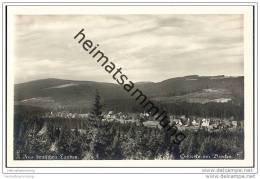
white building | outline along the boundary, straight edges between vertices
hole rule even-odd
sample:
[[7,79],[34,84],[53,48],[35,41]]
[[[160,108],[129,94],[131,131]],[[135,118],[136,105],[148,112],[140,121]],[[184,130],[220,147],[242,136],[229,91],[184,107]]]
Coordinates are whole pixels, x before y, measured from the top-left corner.
[[237,127],[238,124],[237,121],[232,121],[231,123],[233,127]]
[[192,122],[193,127],[194,126],[198,126],[199,125],[196,121],[195,118]]
[[210,119],[206,119],[204,118],[203,117],[201,126],[203,127],[207,127],[208,128],[209,127]]

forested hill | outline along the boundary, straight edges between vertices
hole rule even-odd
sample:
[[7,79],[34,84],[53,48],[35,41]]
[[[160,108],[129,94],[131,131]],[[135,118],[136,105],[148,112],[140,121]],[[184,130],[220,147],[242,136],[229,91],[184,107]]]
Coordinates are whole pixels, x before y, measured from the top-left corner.
[[[32,81],[15,85],[15,104],[22,104],[49,108],[58,107],[70,107],[74,108],[81,107],[88,108],[92,105],[96,90],[98,90],[102,99],[103,106],[110,109],[114,107],[119,110],[122,108],[122,110],[131,109],[137,104],[129,95],[126,91],[124,91],[120,85],[109,83],[86,81],[60,80],[62,79],[49,78],[40,80]],[[231,103],[239,106],[243,104],[244,84],[244,77],[210,76],[201,76],[194,75],[169,79],[159,82],[141,82],[135,83],[136,87],[142,90],[151,100],[160,102],[160,103],[168,105],[182,103],[195,103],[199,104],[216,103]]]

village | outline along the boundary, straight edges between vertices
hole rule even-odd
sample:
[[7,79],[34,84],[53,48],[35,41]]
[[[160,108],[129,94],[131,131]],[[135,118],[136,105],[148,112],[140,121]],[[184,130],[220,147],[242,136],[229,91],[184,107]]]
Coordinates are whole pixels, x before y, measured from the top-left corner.
[[[170,114],[169,116],[170,124],[177,126],[179,130],[193,130],[204,129],[210,131],[215,131],[223,129],[235,130],[237,128],[243,128],[243,121],[237,121],[233,116],[229,118],[202,117],[194,116],[180,115],[176,115]],[[156,119],[157,116],[153,116],[146,112],[140,113],[126,113],[120,112],[108,111],[101,114],[102,121],[113,122],[119,122],[123,124],[128,123],[136,123],[136,125],[142,125],[148,127],[162,128],[161,127]],[[54,119],[61,118],[78,120],[89,120],[91,117],[91,113],[86,113],[82,114],[76,113],[72,113],[65,111],[58,112],[49,112],[41,116],[46,119]]]

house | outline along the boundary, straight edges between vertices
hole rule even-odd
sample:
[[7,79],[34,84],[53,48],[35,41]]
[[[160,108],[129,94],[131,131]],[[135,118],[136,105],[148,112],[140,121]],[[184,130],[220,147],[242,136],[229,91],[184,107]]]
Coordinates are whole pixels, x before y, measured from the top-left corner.
[[201,126],[204,127],[208,128],[209,127],[210,119],[203,118],[202,121],[202,122]]
[[183,124],[181,120],[179,118],[176,123],[177,125],[182,126]]
[[185,125],[186,127],[191,125],[191,119],[189,118],[188,117]]
[[224,122],[225,129],[226,128],[230,128],[232,125],[231,121],[227,120],[222,121]]
[[193,126],[199,126],[199,122],[198,124],[194,118],[191,123]]
[[145,113],[144,111],[144,116],[147,117],[151,116],[148,114],[150,113]]
[[236,121],[232,121],[231,123],[234,128],[236,128],[238,126],[238,122]]
[[114,114],[114,112],[113,111],[109,111],[107,115],[110,116]]

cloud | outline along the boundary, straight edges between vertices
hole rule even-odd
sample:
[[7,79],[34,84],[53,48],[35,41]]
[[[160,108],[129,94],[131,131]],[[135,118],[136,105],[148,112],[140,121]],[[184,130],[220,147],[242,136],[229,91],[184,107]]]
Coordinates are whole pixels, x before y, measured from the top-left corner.
[[15,80],[17,83],[32,80],[51,77],[67,79],[97,81],[105,81],[114,82],[113,80],[73,38],[77,32],[84,28],[86,34],[86,38],[92,40],[94,44],[100,44],[99,48],[118,66],[122,67],[125,74],[134,81],[159,81],[174,77],[193,74],[206,75],[243,75],[243,15],[208,15],[95,15],[78,16],[72,15],[44,16],[20,15],[16,17],[15,32]]

